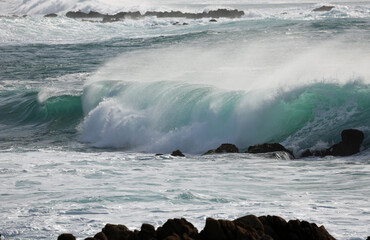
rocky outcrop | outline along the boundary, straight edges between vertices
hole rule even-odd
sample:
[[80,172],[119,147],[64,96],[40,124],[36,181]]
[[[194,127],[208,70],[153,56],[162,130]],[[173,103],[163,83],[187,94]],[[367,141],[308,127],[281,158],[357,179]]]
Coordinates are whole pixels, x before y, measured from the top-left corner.
[[171,155],[172,156],[185,157],[185,156],[180,150],[176,150],[172,152]]
[[329,11],[333,9],[335,7],[333,6],[324,6],[326,5],[322,6],[318,8],[313,9],[312,11],[318,12],[323,11]]
[[341,132],[341,135],[342,141],[334,145],[327,149],[318,150],[312,151],[308,149],[304,151],[301,155],[301,157],[318,156],[322,157],[330,155],[333,156],[349,156],[357,153],[360,152],[361,145],[364,139],[364,134],[362,131],[355,129],[346,129]]
[[173,239],[185,239],[183,240],[192,239],[199,239],[198,236],[198,230],[189,222],[186,219],[183,218],[179,219],[169,219],[163,226],[158,228],[157,231],[157,239],[159,240],[168,239],[166,240]]
[[221,9],[213,10],[208,12],[196,13],[184,13],[180,11],[169,11],[171,12],[166,11],[162,12],[163,11],[148,11],[144,14],[142,14],[138,11],[132,12],[120,12],[116,14],[112,15],[108,14],[102,14],[98,12],[90,11],[89,13],[85,13],[80,11],[70,11],[66,13],[66,16],[70,18],[92,18],[119,19],[123,19],[127,18],[136,19],[146,17],[152,17],[154,16],[158,18],[188,18],[192,19],[209,18],[239,18],[243,16],[245,12],[237,10]]
[[54,18],[58,16],[57,14],[53,13],[49,14],[44,15],[45,18]]
[[75,236],[74,236],[71,234],[64,233],[60,235],[57,240],[76,240]]
[[233,144],[227,143],[223,143],[225,144],[221,144],[217,149],[212,149],[207,151],[204,155],[213,154],[232,153],[239,153],[239,149]]
[[[192,224],[183,218],[179,219],[169,219],[163,226],[159,227],[155,230],[154,226],[147,224],[143,224],[140,230],[130,231],[125,225],[116,225],[108,224],[103,228],[102,232],[97,233],[93,238],[87,238],[84,240],[177,240],[245,240],[243,239],[253,240],[335,240],[326,230],[324,226],[319,227],[315,224],[304,221],[296,220],[285,221],[283,218],[276,216],[265,216],[257,217],[253,215],[249,215],[233,220],[218,220],[211,218],[207,218],[204,229],[199,233],[197,228]],[[63,234],[58,237],[58,240],[68,240],[73,238],[62,238],[65,237],[74,237],[70,234]]]
[[291,155],[292,159],[294,159],[294,153],[289,150],[285,148],[285,147],[278,143],[265,143],[263,144],[259,144],[251,146],[248,147],[247,153],[255,153],[253,154],[260,153],[279,152],[285,152]]

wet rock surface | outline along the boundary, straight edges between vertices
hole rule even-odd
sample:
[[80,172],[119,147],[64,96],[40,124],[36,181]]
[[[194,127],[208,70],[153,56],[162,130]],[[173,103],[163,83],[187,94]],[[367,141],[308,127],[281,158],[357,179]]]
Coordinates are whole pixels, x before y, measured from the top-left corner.
[[[242,239],[254,240],[335,240],[327,231],[323,225],[319,227],[314,223],[310,223],[306,221],[294,220],[287,221],[278,216],[263,216],[259,217],[252,215],[248,215],[231,221],[219,219],[207,218],[204,229],[200,233],[194,225],[183,218],[168,219],[162,226],[155,229],[151,224],[143,224],[140,230],[130,231],[125,225],[118,225],[108,224],[98,233],[93,237],[84,238],[87,240],[244,240]],[[69,234],[63,234],[58,237],[58,240],[66,240],[75,239],[73,235]]]

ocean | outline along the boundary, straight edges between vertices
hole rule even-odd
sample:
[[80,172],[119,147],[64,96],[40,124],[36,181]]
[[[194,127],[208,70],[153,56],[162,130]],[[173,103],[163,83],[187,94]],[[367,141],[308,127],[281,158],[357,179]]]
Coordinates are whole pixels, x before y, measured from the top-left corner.
[[[2,0],[0,5],[0,233],[5,240],[56,239],[61,233],[68,232],[82,239],[95,234],[107,223],[123,224],[132,229],[138,229],[144,222],[159,226],[171,218],[184,217],[199,229],[203,228],[207,217],[233,219],[246,215],[277,215],[287,219],[307,220],[323,226],[337,239],[365,239],[369,236],[370,216],[370,2],[251,1],[242,0],[206,2],[143,1],[55,0],[34,0],[14,1]],[[264,155],[243,153],[235,154],[202,155],[224,143],[233,143],[244,153],[250,145],[268,142],[279,142],[299,156],[306,148],[312,150],[326,148],[341,140],[340,131],[350,128],[359,129],[366,135],[359,154],[347,157],[313,157],[291,160],[286,158],[270,159]],[[208,18],[194,19],[149,17],[104,23],[97,20],[86,21],[65,17],[67,10],[96,11],[112,14],[122,11],[165,11],[202,12],[222,8],[243,10],[245,15],[237,19],[220,18],[214,23]],[[312,10],[323,5],[335,6],[331,11],[316,12]],[[179,148],[187,157],[174,157],[169,154]],[[48,13],[58,13],[57,18],[44,18]]]

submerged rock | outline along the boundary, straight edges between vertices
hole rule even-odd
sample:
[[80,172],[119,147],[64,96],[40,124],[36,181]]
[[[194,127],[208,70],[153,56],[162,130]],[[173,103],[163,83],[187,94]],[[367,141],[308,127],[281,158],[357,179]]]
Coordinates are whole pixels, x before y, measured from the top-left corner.
[[355,129],[346,129],[341,132],[341,135],[342,141],[334,145],[327,149],[318,150],[312,151],[308,149],[304,151],[301,155],[301,157],[318,156],[322,157],[330,155],[333,156],[349,156],[357,153],[360,152],[360,148],[362,143],[364,139],[364,134],[362,131]]
[[285,152],[291,155],[291,156],[294,160],[294,154],[289,150],[285,148],[285,147],[278,143],[266,143],[262,144],[259,144],[251,146],[248,147],[247,153],[260,153],[279,152]]
[[318,8],[313,9],[312,11],[329,11],[335,7],[333,6],[326,6],[324,5]]
[[47,17],[52,18],[59,16],[58,15],[54,13],[50,13],[52,14],[48,14],[44,15],[45,18],[49,18]]
[[172,152],[171,155],[172,156],[186,157],[185,156],[180,150],[176,150]]
[[217,20],[215,19],[210,19],[209,22],[217,22]]

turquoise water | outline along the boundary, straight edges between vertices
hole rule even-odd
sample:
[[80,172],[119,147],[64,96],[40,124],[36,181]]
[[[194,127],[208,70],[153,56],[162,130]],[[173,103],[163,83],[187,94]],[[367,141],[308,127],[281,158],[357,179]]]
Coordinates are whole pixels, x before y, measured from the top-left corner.
[[[248,214],[262,215],[275,214],[290,219],[298,218],[322,224],[338,239],[364,239],[369,233],[362,227],[369,225],[369,199],[370,95],[370,73],[367,66],[370,61],[370,31],[369,5],[365,3],[338,3],[332,12],[315,13],[311,11],[318,4],[238,4],[246,13],[245,17],[235,20],[219,19],[217,23],[210,23],[208,19],[195,20],[151,18],[104,24],[78,21],[61,16],[49,20],[34,12],[43,14],[49,11],[45,2],[32,9],[29,1],[14,7],[0,17],[0,175],[1,183],[0,232],[4,239],[55,239],[62,232],[71,232],[82,239],[98,231],[107,222],[125,224],[131,228],[138,228],[144,221],[160,226],[167,218],[185,217],[202,229],[206,217],[233,219]],[[360,128],[365,134],[361,154],[345,158],[310,158],[292,161],[268,159],[261,155],[242,154],[238,155],[200,156],[204,152],[226,142],[234,143],[243,151],[253,144],[268,142],[280,142],[298,155],[302,150],[328,147],[340,140],[340,132],[347,128]],[[202,11],[210,6],[179,4],[178,8]],[[174,158],[167,154],[179,148],[188,156],[184,159]],[[29,13],[26,18],[11,16],[14,12],[18,14]],[[55,11],[62,15],[66,9],[62,7]],[[172,25],[178,21],[190,25]],[[154,153],[165,153],[157,158]]]

